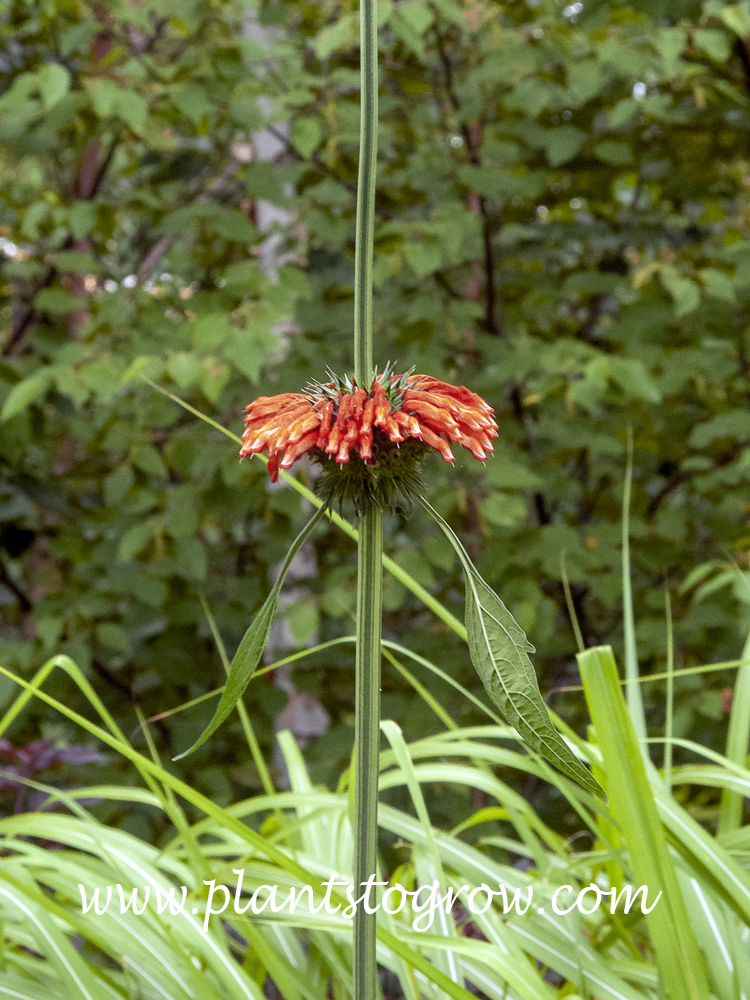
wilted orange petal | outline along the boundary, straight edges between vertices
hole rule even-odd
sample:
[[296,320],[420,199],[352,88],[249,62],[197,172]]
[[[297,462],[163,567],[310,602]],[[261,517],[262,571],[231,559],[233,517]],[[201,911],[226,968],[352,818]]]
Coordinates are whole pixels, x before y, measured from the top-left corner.
[[448,410],[434,405],[421,399],[415,399],[413,393],[407,392],[402,403],[402,410],[408,413],[415,413],[420,417],[428,420],[430,424],[441,430],[458,432],[459,427]]
[[402,442],[406,439],[399,425],[394,418],[394,415],[389,414],[384,419],[381,425],[383,429],[388,435],[389,439],[394,443],[398,443]]
[[421,430],[421,426],[419,420],[411,414],[407,413],[402,410],[392,414],[393,420],[406,432],[408,436],[416,437],[420,436]]
[[265,450],[269,440],[274,433],[276,429],[275,425],[265,425],[259,428],[246,430],[242,437],[243,443],[243,447],[240,456],[244,457],[242,453],[256,453]]
[[316,432],[316,440],[320,421],[320,414],[314,410],[312,412],[297,418],[290,423],[287,429],[287,435],[286,440],[287,446],[294,444],[307,434],[314,428]]
[[275,483],[278,479],[279,457],[279,453],[273,453],[269,458],[267,466],[271,481]]
[[352,396],[352,401],[350,409],[350,416],[353,418],[359,417],[362,412],[367,396],[365,389],[356,389]]
[[290,400],[304,398],[302,393],[287,392],[271,396],[260,396],[245,408],[264,407],[269,405],[278,406]]
[[280,468],[285,469],[289,469],[298,458],[306,451],[315,446],[318,435],[318,428],[302,437],[295,443],[288,447],[285,452],[280,464]]
[[349,461],[351,448],[355,445],[359,434],[359,422],[354,419],[350,419],[345,433],[340,442],[339,448],[336,457],[336,461],[340,463],[344,463]]
[[[471,451],[474,457],[483,462],[487,457],[480,441],[473,437],[468,435],[463,435],[457,439],[459,444]],[[491,445],[484,445],[490,452],[494,451]]]
[[489,414],[494,413],[494,409],[479,395],[462,386],[455,386],[441,381],[430,376],[412,376],[407,381],[410,388],[414,387],[422,391],[439,393],[458,400],[468,406]]
[[351,407],[353,397],[349,394],[344,394],[339,404],[338,414],[329,436],[328,442],[325,449],[327,453],[331,454],[338,451],[341,442],[347,430],[348,424],[347,416]]
[[309,404],[304,406],[292,406],[277,413],[268,413],[259,417],[249,413],[245,418],[245,433],[259,431],[266,427],[270,430],[275,427],[283,427],[309,413],[315,412]]
[[317,447],[324,448],[328,441],[328,437],[331,427],[332,418],[334,409],[334,401],[329,399],[322,407],[320,411],[321,417],[321,421],[318,438],[316,442]]
[[375,410],[373,422],[375,426],[379,426],[383,427],[391,412],[391,406],[389,401],[381,384],[376,380],[373,384],[372,392],[375,403]]
[[423,424],[421,426],[421,435],[424,442],[439,451],[446,462],[454,462],[455,458],[447,441],[428,427]]
[[260,417],[282,412],[292,405],[306,403],[310,406],[310,402],[304,395],[297,393],[285,393],[277,396],[269,397],[260,397],[246,407],[246,411],[250,419],[256,419]]
[[375,400],[371,397],[366,402],[364,406],[359,431],[359,440],[360,444],[359,453],[362,460],[366,460],[371,459],[372,455],[373,428],[372,423],[375,412]]

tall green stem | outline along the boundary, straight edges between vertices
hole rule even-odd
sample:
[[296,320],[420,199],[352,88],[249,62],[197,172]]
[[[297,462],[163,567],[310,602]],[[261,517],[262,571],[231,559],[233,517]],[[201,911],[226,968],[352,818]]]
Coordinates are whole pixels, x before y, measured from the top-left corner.
[[354,296],[355,306],[354,338],[355,346],[355,378],[359,387],[369,388],[372,380],[373,356],[372,313],[372,278],[378,119],[377,13],[376,0],[360,0],[360,75],[361,79],[360,136],[360,150],[357,193]]
[[[382,586],[382,515],[377,508],[361,515],[359,525],[357,615],[354,802],[355,806],[355,847],[354,878],[356,897],[364,890],[359,887],[377,871],[377,818],[380,726],[380,705]],[[354,997],[358,1000],[371,1000],[378,995],[376,953],[376,913],[368,914],[360,903],[354,918]]]
[[[379,509],[370,509],[359,517],[357,604],[354,817],[355,854],[354,875],[356,897],[361,894],[360,886],[376,873],[378,824],[377,820],[380,705],[380,684],[382,597],[382,518]],[[358,386],[369,390],[373,377],[372,283],[378,116],[377,13],[376,0],[360,0],[360,72],[361,76],[360,141],[356,220],[354,303],[355,307],[354,338],[355,379]],[[367,913],[360,903],[354,917],[354,997],[358,1000],[374,1000],[379,994],[376,955],[376,913]]]

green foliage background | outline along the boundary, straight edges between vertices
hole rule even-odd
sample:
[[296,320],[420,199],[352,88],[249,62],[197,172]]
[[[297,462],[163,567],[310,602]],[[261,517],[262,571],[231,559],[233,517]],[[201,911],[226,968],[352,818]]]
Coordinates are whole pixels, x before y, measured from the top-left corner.
[[[133,703],[152,716],[217,687],[224,677],[200,599],[207,600],[230,654],[270,588],[274,571],[307,515],[291,488],[271,489],[261,461],[237,463],[233,445],[143,382],[144,375],[238,432],[245,403],[259,395],[294,390],[331,368],[350,371],[358,105],[356,3],[307,2],[13,0],[0,15],[0,220],[2,347],[0,370],[0,601],[3,664],[29,674],[57,650],[79,662],[124,728],[135,725]],[[585,642],[621,644],[621,516],[627,427],[633,431],[632,557],[638,646],[644,672],[663,670],[665,584],[673,589],[678,667],[736,657],[750,626],[747,571],[750,452],[750,3],[474,2],[403,0],[381,4],[381,157],[376,213],[376,358],[467,385],[494,405],[501,432],[496,454],[484,468],[463,454],[452,470],[434,456],[426,464],[430,495],[534,643],[543,690],[577,681],[561,576],[562,553]],[[352,632],[355,560],[352,544],[330,525],[315,536],[315,567],[284,614],[298,645]],[[304,661],[293,681],[324,701],[332,728],[306,750],[314,778],[330,781],[349,753],[353,733],[351,649],[344,645]],[[461,617],[461,571],[440,532],[418,510],[386,522],[387,552]],[[476,690],[468,654],[399,583],[386,578],[386,634],[440,663]],[[258,788],[258,777],[232,721],[178,767],[201,789],[226,802],[235,786]],[[674,734],[721,746],[728,674],[678,681]],[[413,739],[435,727],[421,700],[387,667],[382,708]],[[166,758],[187,748],[209,719],[213,701],[161,721],[156,746]],[[268,752],[285,693],[258,679],[246,699],[255,730]],[[16,740],[68,732],[37,704]],[[280,150],[271,162],[257,158],[259,131],[269,128]],[[461,724],[474,718],[448,688],[437,693]],[[653,732],[660,726],[662,687],[646,688]],[[580,702],[556,696],[551,704],[577,726]],[[289,223],[266,225],[269,205],[294,213]],[[64,680],[59,693],[81,708]]]

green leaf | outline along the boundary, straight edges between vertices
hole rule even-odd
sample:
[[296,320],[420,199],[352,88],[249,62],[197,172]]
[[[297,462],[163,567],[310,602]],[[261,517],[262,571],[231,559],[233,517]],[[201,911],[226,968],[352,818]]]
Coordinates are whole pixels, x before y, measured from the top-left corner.
[[631,149],[626,143],[617,141],[604,141],[597,144],[595,148],[595,153],[598,159],[608,164],[616,165],[621,165],[628,164],[633,162],[633,155]]
[[318,35],[313,44],[316,55],[320,60],[325,59],[335,51],[341,49],[348,48],[353,45],[357,35],[358,19],[356,15],[348,14],[339,17],[332,25],[323,29]]
[[198,376],[199,370],[199,364],[197,359],[194,354],[187,352],[180,352],[172,355],[167,364],[167,370],[170,375],[183,390],[194,382]]
[[212,229],[219,235],[228,240],[249,244],[254,243],[258,237],[257,229],[240,209],[220,209],[216,208],[212,213],[208,221]]
[[679,273],[676,268],[671,265],[661,267],[661,275],[663,283],[675,302],[675,312],[678,318],[686,315],[696,309],[700,303],[700,290],[697,284]]
[[118,560],[126,562],[132,559],[142,551],[152,540],[154,536],[154,524],[150,520],[145,522],[137,523],[131,526],[119,542],[117,554]]
[[510,528],[516,527],[526,519],[526,506],[522,498],[506,493],[496,492],[483,501],[480,507],[481,513],[491,522],[500,526]]
[[55,263],[59,271],[75,273],[101,273],[103,269],[102,265],[95,261],[91,254],[87,253],[72,251],[61,251],[55,254]]
[[134,449],[132,453],[132,458],[133,464],[147,474],[151,476],[167,478],[168,472],[162,458],[157,449],[150,445],[144,445]]
[[137,133],[141,134],[146,122],[148,107],[144,98],[136,92],[131,90],[120,90],[113,105],[115,111],[121,119]]
[[311,153],[315,150],[320,142],[322,135],[322,129],[318,118],[301,118],[293,122],[291,129],[291,140],[296,149],[305,157],[309,157]]
[[415,243],[405,243],[404,248],[404,254],[409,265],[418,277],[422,278],[438,269],[442,262],[442,253],[440,245],[435,241]]
[[276,342],[274,334],[242,330],[233,332],[224,349],[224,357],[231,362],[252,382],[256,382],[269,350]]
[[457,175],[460,181],[478,194],[491,198],[511,198],[516,196],[524,198],[536,198],[547,188],[548,176],[544,170],[530,170],[521,175],[512,174],[493,167],[484,167],[465,164],[458,168]]
[[284,609],[284,617],[288,624],[294,640],[298,646],[302,646],[311,640],[319,628],[319,613],[315,601],[307,599],[295,603]]
[[434,574],[429,564],[422,554],[417,549],[412,549],[404,548],[393,556],[394,562],[403,569],[418,583],[422,586],[427,587],[433,586],[435,582]]
[[70,75],[67,69],[58,63],[48,62],[41,67],[37,75],[39,90],[45,110],[48,110],[64,97],[70,87]]
[[739,4],[725,6],[721,13],[721,18],[727,26],[744,41],[750,34],[750,14],[745,5]]
[[12,389],[5,401],[0,417],[0,422],[6,421],[24,410],[36,399],[45,393],[50,383],[50,374],[46,367],[28,378],[16,384]]
[[87,83],[87,87],[92,105],[96,114],[100,118],[105,118],[113,113],[114,106],[119,94],[119,89],[116,83],[112,80],[106,77],[102,77]]
[[121,652],[126,652],[129,648],[130,644],[126,630],[120,625],[112,623],[103,623],[97,627],[96,632],[97,639],[100,643],[109,648]]
[[187,86],[172,92],[171,99],[181,112],[193,122],[199,122],[211,113],[212,105],[205,90],[197,86]]
[[716,416],[695,426],[689,435],[688,444],[694,448],[703,448],[711,444],[716,440],[725,439],[746,440],[750,439],[750,412],[743,409],[735,409]]
[[418,35],[423,35],[432,22],[433,18],[433,14],[429,7],[420,0],[409,0],[411,1],[400,5],[399,10],[400,16],[404,18]]
[[705,268],[700,273],[703,280],[706,293],[710,297],[731,303],[736,302],[736,295],[732,279],[724,272],[716,268]]
[[420,497],[423,506],[435,519],[451,542],[463,565],[466,578],[466,618],[467,640],[472,661],[489,695],[506,721],[513,726],[527,745],[557,767],[562,772],[595,794],[600,795],[602,790],[585,767],[572,752],[554,727],[541,695],[534,670],[528,654],[535,650],[506,607],[478,573],[452,529],[425,499]]
[[176,761],[189,755],[204,743],[227,718],[236,706],[253,676],[267,644],[272,624],[276,616],[279,594],[291,562],[312,531],[324,512],[324,508],[319,508],[305,526],[294,541],[286,557],[277,579],[268,597],[243,637],[231,663],[221,699],[213,717],[204,731],[189,749],[172,759]]
[[121,503],[129,489],[131,488],[135,480],[134,472],[129,465],[121,465],[109,474],[104,481],[104,496],[105,502],[108,507],[113,507]]
[[81,307],[83,300],[61,288],[44,288],[34,298],[34,307],[41,311],[53,314],[65,314]]
[[631,96],[621,99],[608,114],[607,119],[609,128],[618,129],[626,123],[638,111],[641,106],[640,101]]
[[698,29],[693,32],[692,37],[696,46],[702,49],[713,59],[718,62],[723,63],[729,59],[731,52],[731,39],[724,30],[713,29]]
[[546,145],[546,155],[551,166],[556,167],[568,162],[576,155],[587,138],[586,133],[572,126],[562,125],[552,130]]
[[684,50],[687,40],[686,32],[680,28],[661,28],[656,30],[656,46],[665,63],[670,64],[674,64]]
[[77,239],[89,234],[95,229],[97,220],[97,209],[94,203],[87,201],[78,201],[74,203],[69,212],[69,223],[71,230],[73,236]]
[[609,371],[611,376],[620,386],[628,396],[645,400],[652,403],[658,403],[662,401],[662,396],[655,382],[643,364],[640,360],[617,357],[609,357]]

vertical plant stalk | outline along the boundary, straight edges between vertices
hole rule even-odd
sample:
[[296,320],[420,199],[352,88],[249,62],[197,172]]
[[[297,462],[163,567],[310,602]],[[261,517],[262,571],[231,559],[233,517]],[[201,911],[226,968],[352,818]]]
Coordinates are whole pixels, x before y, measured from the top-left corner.
[[357,189],[354,300],[355,309],[354,338],[355,378],[358,386],[369,389],[373,375],[372,295],[374,220],[378,126],[377,0],[360,0],[360,148]]
[[[356,654],[354,817],[355,858],[354,863],[355,899],[360,893],[359,886],[376,873],[378,824],[377,817],[380,723],[380,684],[382,596],[382,518],[379,509],[372,507],[359,516]],[[359,387],[369,389],[373,376],[372,283],[378,116],[377,13],[376,0],[360,0],[360,142],[356,218],[354,305],[355,309],[354,337],[355,380]],[[374,1000],[379,995],[376,955],[376,913],[368,914],[360,903],[354,916],[354,996],[359,1000]]]
[[[355,718],[354,834],[355,844],[354,872],[355,898],[362,894],[360,886],[376,873],[378,823],[377,819],[380,725],[381,629],[382,603],[382,513],[376,508],[360,516],[359,523]],[[360,903],[354,917],[354,996],[359,1000],[373,1000],[378,994],[376,952],[376,913],[368,914]]]

